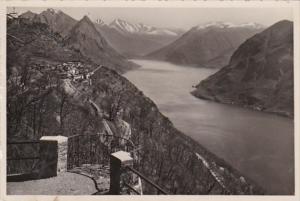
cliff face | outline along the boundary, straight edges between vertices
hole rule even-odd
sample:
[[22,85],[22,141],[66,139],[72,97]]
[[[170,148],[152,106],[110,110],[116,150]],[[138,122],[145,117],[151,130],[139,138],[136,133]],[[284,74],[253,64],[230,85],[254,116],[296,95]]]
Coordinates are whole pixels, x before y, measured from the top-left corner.
[[213,75],[202,81],[195,87],[198,88],[191,93],[197,97],[212,100],[219,102],[239,105],[253,108],[259,110],[280,114],[292,117],[294,108],[293,97],[293,46],[293,23],[289,21],[281,21],[249,39],[238,48],[232,56],[229,64]]

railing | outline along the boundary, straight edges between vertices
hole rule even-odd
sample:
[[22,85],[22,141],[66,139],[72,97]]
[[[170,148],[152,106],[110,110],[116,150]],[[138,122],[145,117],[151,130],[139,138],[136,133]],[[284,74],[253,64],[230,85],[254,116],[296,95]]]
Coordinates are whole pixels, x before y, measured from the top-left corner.
[[136,169],[134,167],[134,161],[129,152],[119,151],[110,155],[110,187],[109,194],[113,195],[128,194],[134,193],[139,195],[143,195],[142,179],[145,185],[146,183],[157,190],[157,192],[153,194],[163,194],[165,195],[170,194],[160,186],[156,184]]
[[11,141],[7,142],[7,174],[8,180],[14,180],[17,175],[21,180],[26,178],[30,178],[34,177],[33,174],[35,174],[40,157],[39,156],[39,141]]
[[[68,137],[68,169],[71,169],[75,167],[78,167],[84,164],[109,164],[109,160],[110,154],[119,150],[123,150],[129,152],[133,152],[136,148],[132,141],[118,136],[109,135],[105,134],[93,134],[89,135],[79,134]],[[125,141],[125,146],[120,143],[121,139]]]
[[[137,175],[144,181],[153,187],[157,190],[157,193],[158,195],[161,194],[167,195],[171,193],[169,193],[161,187],[156,184],[141,173],[132,167],[128,166],[127,165],[126,169]],[[139,194],[141,193],[135,190],[135,189],[125,182],[125,186],[129,188],[131,190],[137,194]]]
[[[114,191],[110,191],[111,194],[120,194],[120,188],[121,183],[133,192],[137,194],[141,193],[136,190],[128,183],[121,181],[121,174],[135,174],[145,182],[156,189],[157,189],[157,194],[169,194],[169,193],[149,179],[144,175],[134,168],[134,166],[138,166],[137,161],[139,147],[136,147],[132,141],[121,137],[104,134],[98,134],[86,135],[81,134],[68,137],[68,170],[71,170],[73,168],[82,166],[84,164],[105,164],[110,165],[110,171],[112,175],[113,173],[113,178],[117,178],[117,180],[111,178],[110,181],[112,183],[111,186],[118,186],[118,190]],[[118,151],[124,151],[133,157],[132,162],[132,166],[126,168],[127,171],[121,171],[122,170],[126,170],[119,167],[112,167],[111,154]],[[120,140],[126,141],[125,146],[121,145]],[[116,168],[120,171],[113,171]]]
[[[67,157],[64,163],[68,170],[79,167],[89,165],[107,165],[104,167],[110,170],[110,183],[118,190],[111,190],[110,194],[122,194],[121,189],[126,187],[127,191],[133,192],[136,194],[141,194],[141,191],[134,187],[135,186],[133,180],[126,180],[126,175],[137,175],[140,182],[143,181],[143,185],[145,185],[145,192],[152,194],[176,194],[176,192],[172,192],[170,193],[147,177],[139,171],[140,167],[138,163],[139,155],[137,154],[140,147],[136,147],[131,141],[121,137],[104,134],[98,134],[86,135],[80,134],[78,135],[71,136],[65,141],[69,143],[67,145],[65,142],[66,152],[62,154]],[[40,148],[44,146],[40,141],[20,141],[18,142],[7,142],[7,172],[8,176],[32,173],[35,171],[40,158],[39,154]],[[214,166],[209,166],[207,161],[199,155],[193,156],[197,162],[197,164],[201,166],[200,171],[203,170],[203,175],[207,175],[207,178],[203,178],[203,183],[206,188],[200,193],[207,194],[232,194],[226,187],[227,185],[223,184],[222,180]],[[130,165],[123,166],[121,162],[118,161],[113,164],[111,158],[113,154],[120,151],[126,153],[130,159]],[[166,184],[164,188],[170,190],[170,184]],[[102,172],[98,169],[93,169],[97,174]],[[41,154],[41,160],[48,156]],[[46,150],[42,151],[41,153],[50,153]]]

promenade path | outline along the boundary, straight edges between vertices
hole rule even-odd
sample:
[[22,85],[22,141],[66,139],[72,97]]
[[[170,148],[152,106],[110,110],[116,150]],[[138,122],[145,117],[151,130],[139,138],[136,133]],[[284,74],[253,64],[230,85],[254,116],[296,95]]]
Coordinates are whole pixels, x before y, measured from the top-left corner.
[[22,182],[7,182],[7,194],[10,195],[91,195],[97,192],[95,185],[92,179],[85,176],[74,173],[66,172],[58,175],[58,176],[45,179],[33,180],[26,181]]

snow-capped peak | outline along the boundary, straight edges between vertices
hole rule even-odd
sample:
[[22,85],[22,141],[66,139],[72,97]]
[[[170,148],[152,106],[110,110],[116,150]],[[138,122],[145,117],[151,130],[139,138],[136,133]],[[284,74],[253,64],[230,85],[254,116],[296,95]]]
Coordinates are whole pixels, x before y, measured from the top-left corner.
[[102,19],[98,18],[99,19],[96,19],[95,23],[101,26],[105,25],[105,23]]
[[125,32],[129,32],[131,33],[137,31],[135,26],[132,24],[126,21],[120,19],[116,19],[109,25],[113,28],[117,29],[119,31]]
[[49,8],[45,11],[43,12],[49,13],[53,15],[61,13],[61,12],[63,12],[58,9]]
[[246,27],[258,29],[261,29],[265,27],[264,25],[253,22],[249,22],[245,23],[239,24],[240,27]]
[[240,28],[238,27],[243,28],[241,27],[247,28],[260,29],[264,27],[263,25],[253,22],[249,22],[245,23],[237,24],[229,22],[222,22],[218,21],[216,22],[210,22],[205,24],[199,25],[196,28],[199,30],[209,28]]
[[171,30],[160,28],[158,28],[140,23],[131,23],[124,20],[119,19],[115,19],[114,21],[110,23],[110,27],[115,29],[123,33],[131,33],[140,34],[159,35],[178,35],[177,33]]

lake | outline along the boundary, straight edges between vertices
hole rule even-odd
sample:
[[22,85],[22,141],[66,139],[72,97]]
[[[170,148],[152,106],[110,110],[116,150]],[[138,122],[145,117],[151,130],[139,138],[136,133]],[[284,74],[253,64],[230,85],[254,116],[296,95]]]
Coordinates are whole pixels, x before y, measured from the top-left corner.
[[243,174],[249,177],[266,189],[268,194],[293,194],[294,190],[294,124],[292,119],[239,107],[230,105],[221,104],[196,98],[189,93],[193,90],[192,86],[217,71],[213,69],[195,68],[175,65],[165,62],[145,60],[131,60],[142,66],[139,69],[127,72],[125,76],[149,97],[154,101],[162,113],[172,121],[175,127],[194,139],[209,150],[225,160]]

